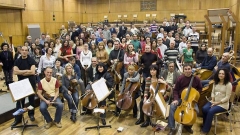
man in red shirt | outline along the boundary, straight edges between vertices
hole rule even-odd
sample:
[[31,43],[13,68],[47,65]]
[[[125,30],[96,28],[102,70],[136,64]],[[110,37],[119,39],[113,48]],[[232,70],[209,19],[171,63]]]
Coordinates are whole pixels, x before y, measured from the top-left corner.
[[[62,126],[60,122],[61,120],[63,108],[63,105],[59,97],[58,98],[59,93],[59,89],[60,85],[57,79],[51,76],[53,71],[51,67],[47,67],[44,72],[45,76],[39,83],[38,86],[38,91],[37,93],[41,101],[40,104],[40,111],[44,117],[47,123],[46,124],[44,127],[47,129],[49,128],[54,124],[59,128],[63,127]],[[49,105],[52,105],[57,108],[56,109],[55,117],[54,122],[50,115],[47,109]]]

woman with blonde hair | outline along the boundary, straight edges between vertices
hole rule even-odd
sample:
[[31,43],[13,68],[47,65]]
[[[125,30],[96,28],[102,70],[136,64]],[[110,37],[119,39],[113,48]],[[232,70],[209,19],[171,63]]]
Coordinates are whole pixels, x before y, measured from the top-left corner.
[[103,42],[99,42],[98,45],[98,49],[96,53],[96,56],[98,60],[98,62],[105,63],[103,64],[107,65],[107,62],[109,58],[109,56],[107,52],[104,47],[104,43]]
[[[77,84],[79,84],[77,76],[75,72],[74,71],[73,66],[69,63],[68,62],[65,66],[64,75],[63,73],[62,80],[62,92],[65,99],[67,100],[69,109],[71,113],[71,115],[70,119],[74,122],[76,122],[76,115],[78,108],[77,109],[79,102],[79,94],[77,88]],[[74,86],[72,85],[70,84],[74,84]]]

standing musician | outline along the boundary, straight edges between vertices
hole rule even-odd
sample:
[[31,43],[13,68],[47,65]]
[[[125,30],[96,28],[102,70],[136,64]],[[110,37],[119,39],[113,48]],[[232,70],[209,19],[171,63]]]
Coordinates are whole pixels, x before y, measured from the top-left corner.
[[69,109],[70,109],[71,115],[70,119],[74,122],[76,122],[76,115],[78,108],[79,98],[79,94],[77,88],[77,84],[79,84],[77,76],[74,71],[73,67],[69,62],[67,65],[66,63],[64,74],[62,77],[62,85],[63,95],[66,100],[67,100]]
[[166,96],[169,96],[170,99],[172,95],[171,93],[173,92],[172,89],[173,89],[177,79],[180,75],[180,73],[179,72],[175,70],[175,63],[172,61],[171,60],[168,64],[168,69],[164,70],[162,73],[161,78],[162,76],[161,80],[162,78],[167,84],[167,89],[168,95],[167,93],[164,97],[166,101]]
[[[44,117],[47,123],[46,123],[44,127],[47,129],[51,127],[53,123],[59,128],[63,127],[62,126],[60,122],[61,122],[62,113],[63,109],[63,105],[59,97],[58,98],[59,93],[59,89],[60,85],[58,80],[52,76],[53,71],[51,67],[46,67],[45,72],[44,70],[45,77],[39,82],[38,87],[38,91],[37,93],[40,99],[41,99],[40,104],[40,111],[41,113]],[[49,105],[52,105],[56,107],[54,122],[50,115],[47,109]]]
[[138,61],[138,53],[134,51],[134,47],[133,44],[129,44],[127,47],[127,51],[124,55],[124,60],[125,70],[127,70],[129,65],[132,65],[136,66]]
[[2,43],[1,47],[2,51],[1,53],[0,51],[0,66],[2,66],[4,75],[5,77],[5,82],[7,86],[7,89],[9,89],[9,83],[12,83],[13,81],[13,69],[14,63],[13,54],[9,49],[9,45],[6,43]]
[[98,60],[98,62],[104,63],[106,66],[109,58],[109,57],[107,52],[105,48],[104,41],[103,43],[102,41],[98,43],[98,49],[96,53],[96,56]]
[[[151,121],[150,123],[150,117],[148,116],[146,116],[146,121],[144,122],[143,104],[146,102],[149,96],[150,86],[152,82],[164,83],[163,82],[162,80],[157,78],[159,74],[158,66],[156,65],[152,65],[149,67],[150,73],[150,77],[145,80],[146,82],[144,92],[144,99],[143,97],[139,104],[140,112],[140,118],[136,121],[135,125],[137,125],[142,124],[139,126],[144,127],[146,127],[150,125]],[[147,81],[148,80],[150,81]],[[143,122],[145,123],[142,123]]]
[[[158,62],[158,58],[156,54],[151,53],[151,46],[147,45],[145,47],[145,53],[141,56],[140,61],[140,62],[144,67],[142,71],[144,81],[147,77],[151,76],[150,75],[150,68],[149,68],[153,63],[156,64],[161,64],[162,62],[160,59]],[[143,83],[142,88],[143,90],[145,86],[145,83]]]
[[[121,89],[119,94],[118,96],[122,95],[124,92],[126,86],[126,82],[129,82],[134,83],[139,82],[140,76],[138,72],[136,70],[135,72],[135,67],[133,65],[129,65],[131,66],[128,66],[128,72],[124,73],[124,76]],[[135,104],[134,102],[133,113],[133,118],[137,118],[137,106],[136,99],[139,97],[140,93],[136,93],[134,98],[135,100],[134,99]],[[117,115],[116,113],[117,117],[119,115],[121,110],[116,105],[116,109]]]
[[[120,71],[116,71],[120,74],[121,77],[123,73],[122,69],[123,70],[122,64],[121,63],[123,62],[124,58],[124,52],[120,47],[120,42],[116,40],[115,42],[114,40],[114,50],[111,51],[109,57],[109,59],[113,67],[111,68],[114,70],[116,70],[116,68],[120,69]],[[116,89],[120,90],[119,89],[119,85],[116,85]],[[116,66],[121,66],[119,67]]]
[[[31,58],[28,54],[28,48],[25,46],[24,45],[21,49],[21,56],[17,59],[15,61],[13,69],[14,74],[17,75],[18,79],[18,80],[22,80],[28,78],[32,87],[34,91],[36,90],[36,86],[35,71],[35,63],[34,59]],[[16,110],[20,109],[20,108],[24,107],[25,103],[25,98],[22,99],[18,101],[17,100],[16,106]],[[22,119],[22,115],[18,115],[15,117],[15,121],[13,122],[11,126],[15,126],[20,123],[21,123]],[[35,95],[30,95],[29,97],[28,95],[29,103],[31,106],[35,107],[35,101],[34,99]],[[34,110],[30,110],[29,112],[28,110],[28,114],[31,121],[35,121],[34,114]]]
[[[184,64],[186,65],[183,65],[183,75],[179,76],[177,80],[173,91],[174,101],[171,103],[170,108],[168,120],[168,126],[170,129],[169,135],[171,135],[175,134],[176,129],[175,128],[175,123],[174,114],[177,108],[181,103],[182,102],[181,98],[181,94],[183,90],[189,86],[190,82],[191,79],[193,75],[192,74],[192,65],[188,64]],[[192,87],[196,89],[199,93],[202,91],[202,87],[200,79],[196,76],[195,76],[192,83]],[[193,132],[194,131],[190,128],[193,126],[184,126],[184,127],[188,132],[192,134]],[[198,107],[196,108],[194,109],[197,109],[197,113],[198,111]]]
[[[112,88],[114,86],[114,82],[112,77],[110,73],[107,72],[107,68],[106,67],[103,63],[99,63],[96,68],[97,70],[96,75],[95,73],[95,77],[93,81],[96,81],[102,78],[104,78],[106,81],[105,82],[108,88]],[[100,114],[101,120],[103,125],[106,125],[106,120],[105,122],[106,114],[105,112],[104,114]],[[106,106],[106,101],[105,98],[103,101],[99,102],[99,104],[97,105],[101,106],[99,107]],[[86,93],[89,93],[91,90],[91,84],[88,84],[86,88]]]

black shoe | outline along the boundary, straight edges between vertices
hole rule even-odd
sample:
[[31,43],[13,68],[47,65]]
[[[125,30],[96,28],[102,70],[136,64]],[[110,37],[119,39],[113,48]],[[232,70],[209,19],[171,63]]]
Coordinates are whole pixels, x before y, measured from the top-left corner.
[[105,125],[106,125],[106,123],[105,119],[100,119],[102,120],[102,124]]
[[184,126],[185,129],[188,133],[193,134],[193,129],[192,131],[191,127],[187,126]]
[[141,127],[146,127],[150,125],[150,122],[146,121],[139,126]]
[[11,126],[15,126],[19,124],[20,122],[21,124],[21,121],[15,120],[11,125]]
[[133,114],[133,118],[137,118],[137,114]]
[[76,113],[73,113],[70,118],[74,123],[75,123],[77,119],[76,118]]
[[29,117],[31,121],[35,121],[35,117],[33,116],[29,116]]
[[135,125],[138,125],[142,123],[143,122],[145,121],[142,119],[138,119],[135,123]]
[[113,112],[116,117],[117,117],[121,114],[120,113],[116,111],[114,112]]
[[169,133],[167,134],[170,135],[175,135],[176,131],[175,129],[170,129]]

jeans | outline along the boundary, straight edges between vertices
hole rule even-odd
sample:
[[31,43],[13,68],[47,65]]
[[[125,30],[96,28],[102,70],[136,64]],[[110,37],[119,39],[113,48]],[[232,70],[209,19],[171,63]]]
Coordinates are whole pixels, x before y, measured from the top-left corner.
[[[25,98],[22,99],[17,101],[16,106],[16,110],[21,109],[19,108],[24,108],[25,104]],[[28,96],[29,104],[30,105],[35,108],[35,99],[34,101],[35,97],[35,94]],[[15,118],[16,121],[21,121],[22,119],[22,115],[17,115]],[[34,116],[34,108],[33,110],[29,110],[28,113],[29,116]]]
[[79,93],[77,91],[73,93],[70,95],[69,95],[67,91],[64,91],[63,94],[64,98],[67,100],[69,109],[71,113],[76,113],[77,112],[77,108],[79,103]]
[[202,80],[201,83],[202,83],[202,87],[204,87],[208,86],[208,85],[210,81],[211,80]]
[[206,133],[208,133],[209,132],[211,128],[212,122],[214,115],[214,114],[226,111],[227,110],[219,106],[215,106],[211,107],[211,103],[209,101],[208,103],[204,105],[202,109],[203,117],[203,126],[202,131]]
[[[56,107],[56,109],[54,121],[55,122],[59,123],[61,120],[63,108],[63,105],[60,99],[61,98],[56,98],[56,102],[61,104],[53,104],[54,107]],[[45,101],[41,101],[40,104],[40,111],[44,117],[44,118],[46,121],[48,123],[53,121],[47,109],[48,107],[48,106]],[[51,101],[54,97],[51,97],[53,98],[50,98]]]
[[[178,101],[178,105],[175,105],[171,104],[170,107],[169,115],[168,120],[168,127],[172,129],[175,129],[175,122],[174,115],[176,110],[179,105],[181,105],[182,100],[180,98]],[[194,108],[198,114],[199,111],[199,108],[198,107],[196,103]],[[188,127],[193,127],[191,126],[190,126]]]

